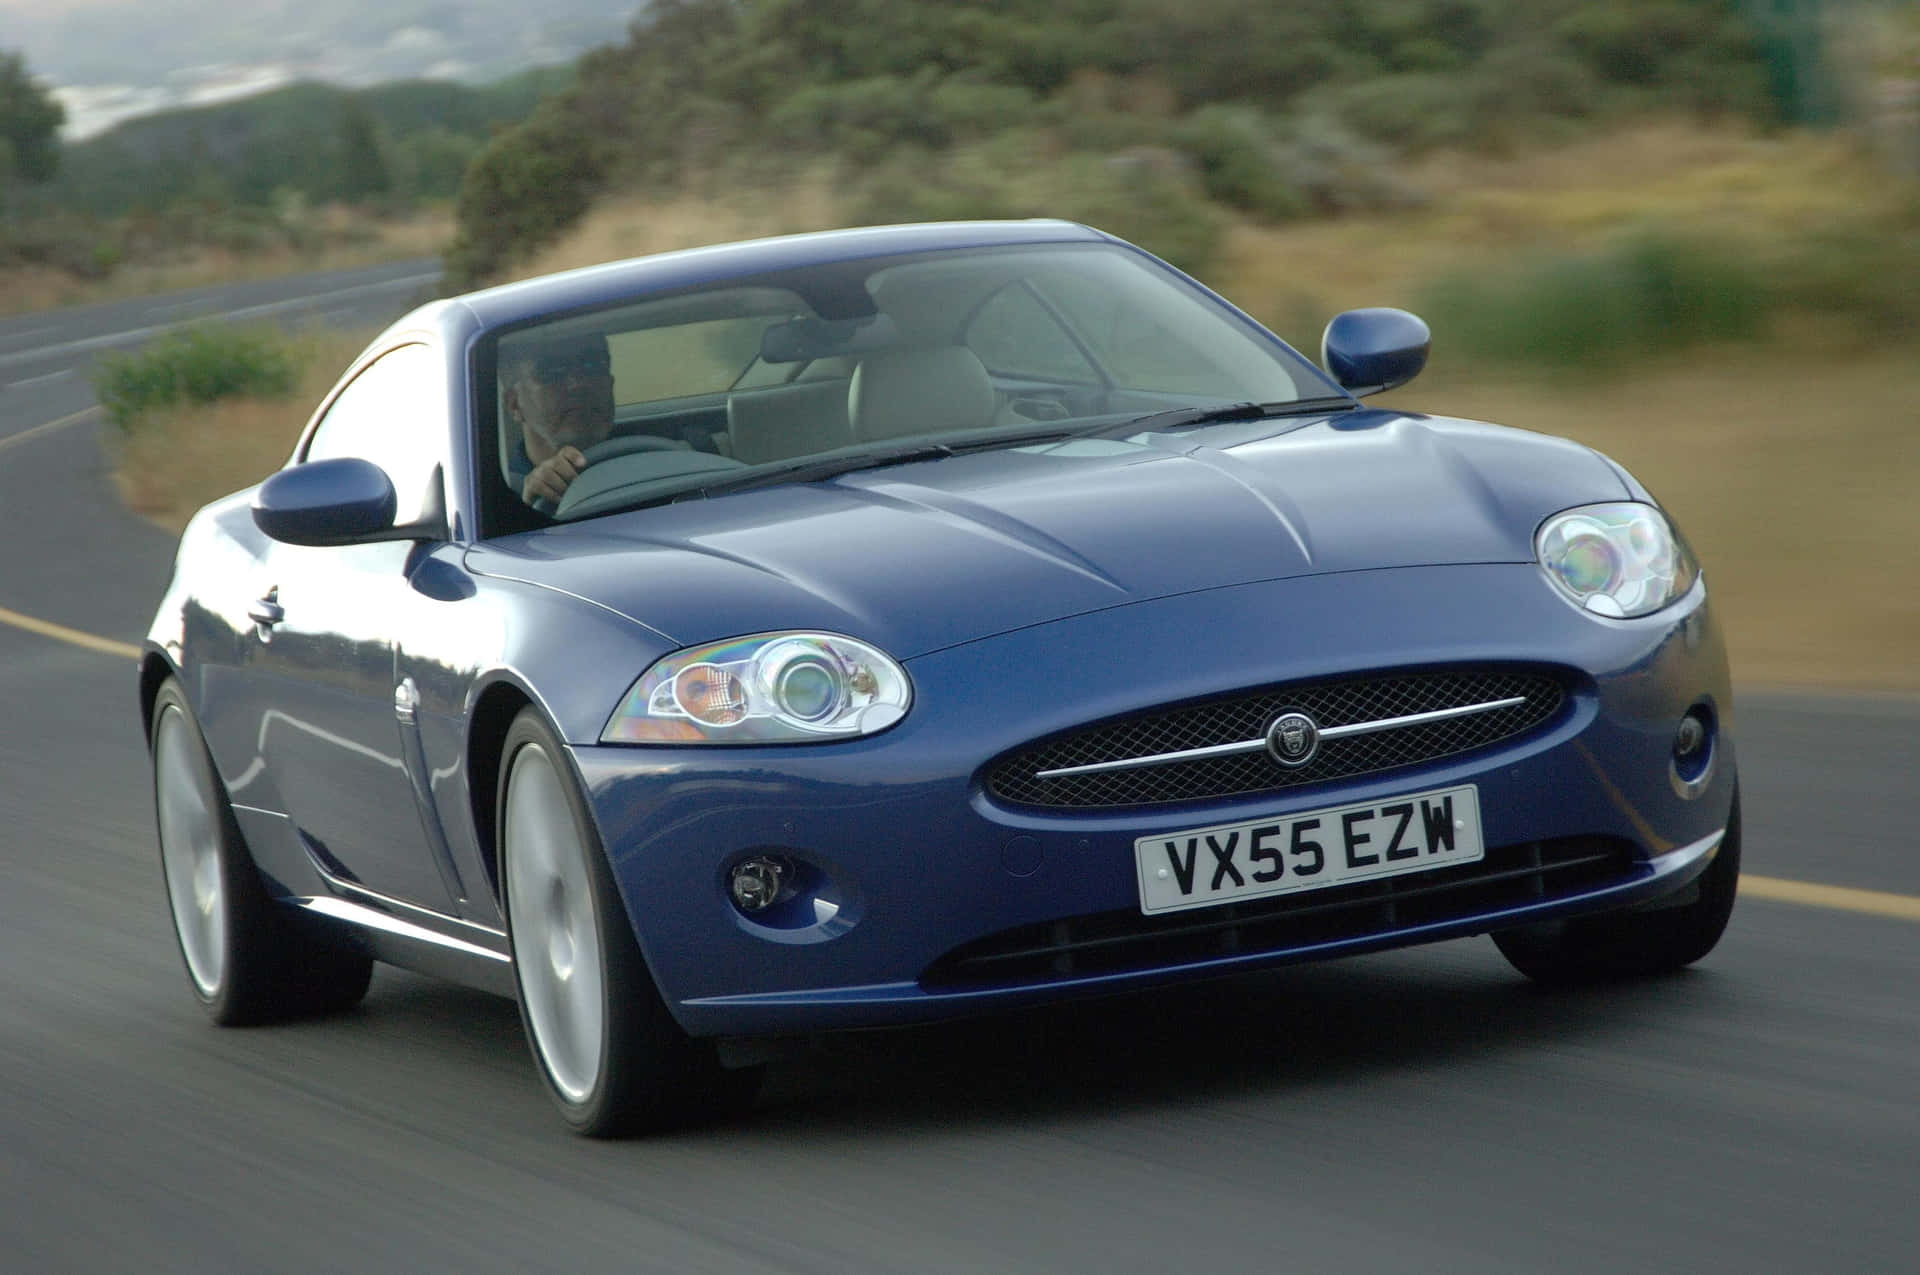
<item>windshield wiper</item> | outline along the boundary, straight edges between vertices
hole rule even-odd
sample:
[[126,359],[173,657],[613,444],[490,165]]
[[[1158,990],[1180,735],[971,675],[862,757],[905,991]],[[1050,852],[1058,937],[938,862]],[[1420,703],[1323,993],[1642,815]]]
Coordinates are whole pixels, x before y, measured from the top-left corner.
[[849,473],[923,461],[943,459],[970,452],[1025,446],[1043,442],[1059,441],[1073,435],[1074,431],[1059,428],[945,442],[926,442],[891,450],[804,458],[769,469],[763,467],[680,492],[669,498],[674,501],[695,499],[786,484],[820,482]]
[[1206,424],[1258,420],[1323,412],[1352,410],[1360,405],[1351,397],[1329,395],[1275,403],[1241,402],[1201,407],[1179,408],[1153,412],[1117,423],[1104,424],[1087,431],[1083,436],[1093,436],[1124,431],[1167,430]]

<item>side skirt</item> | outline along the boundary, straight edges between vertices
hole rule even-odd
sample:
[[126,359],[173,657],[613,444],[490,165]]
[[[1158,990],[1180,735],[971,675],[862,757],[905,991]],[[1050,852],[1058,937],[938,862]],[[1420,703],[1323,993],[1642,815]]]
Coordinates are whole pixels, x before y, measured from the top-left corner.
[[424,914],[418,922],[373,905],[335,897],[320,896],[284,900],[308,915],[324,918],[328,924],[350,926],[358,940],[375,959],[430,976],[441,978],[512,999],[517,993],[505,935],[450,918],[436,918],[450,927],[458,927],[472,936],[461,937],[430,926],[435,914]]

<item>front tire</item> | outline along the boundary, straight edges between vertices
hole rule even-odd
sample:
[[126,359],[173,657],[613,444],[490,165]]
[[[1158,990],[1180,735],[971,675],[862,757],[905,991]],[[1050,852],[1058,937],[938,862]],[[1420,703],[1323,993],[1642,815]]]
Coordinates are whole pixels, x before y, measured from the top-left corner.
[[247,1025],[348,1008],[363,998],[371,979],[371,958],[309,925],[269,898],[244,843],[200,731],[177,680],[169,679],[155,696],[150,747],[160,857],[175,935],[194,995],[216,1025]]
[[722,1071],[711,1043],[690,1038],[672,1018],[646,966],[562,744],[540,715],[529,707],[514,720],[504,741],[497,804],[502,889],[523,1023],[540,1077],[567,1124],[584,1136],[611,1137],[698,1119],[721,1106],[752,1097],[758,1073]]
[[1492,935],[1500,951],[1519,972],[1544,985],[1565,985],[1651,976],[1675,971],[1702,959],[1716,946],[1729,921],[1737,892],[1741,852],[1740,800],[1736,790],[1724,837],[1711,863],[1698,880],[1698,896],[1686,904],[1649,911],[1626,911],[1531,926]]

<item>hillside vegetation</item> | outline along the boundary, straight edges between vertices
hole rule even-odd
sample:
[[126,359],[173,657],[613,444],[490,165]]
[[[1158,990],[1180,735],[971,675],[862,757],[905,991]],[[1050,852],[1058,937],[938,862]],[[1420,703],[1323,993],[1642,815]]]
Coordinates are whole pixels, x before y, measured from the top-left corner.
[[44,182],[11,190],[0,204],[0,271],[6,275],[0,310],[69,303],[105,291],[142,291],[247,274],[318,268],[400,255],[431,255],[443,245],[443,214],[472,160],[496,130],[526,120],[540,99],[571,81],[571,69],[551,67],[478,88],[445,81],[402,81],[355,91],[309,82],[214,106],[166,112],[129,121],[100,136],[62,147]]
[[1445,146],[1491,151],[1574,138],[1634,113],[1665,109],[1772,124],[1822,110],[1804,31],[1777,17],[1781,5],[1711,0],[1183,0],[660,0],[626,43],[583,58],[576,82],[491,142],[466,176],[450,265],[462,282],[491,277],[569,228],[605,190],[754,191],[773,199],[799,170],[825,164],[847,221],[1045,213],[1087,220],[1144,242],[1178,264],[1202,270],[1215,259],[1228,215],[1274,223],[1418,203],[1423,193],[1401,176],[1399,159]]
[[34,208],[108,217],[189,200],[263,208],[292,197],[314,203],[380,199],[404,205],[454,194],[469,162],[494,129],[526,120],[539,100],[570,82],[570,70],[550,67],[479,87],[441,80],[398,81],[355,91],[318,83],[299,83],[225,104],[159,113],[128,121],[99,136],[65,146],[58,175],[35,196]]

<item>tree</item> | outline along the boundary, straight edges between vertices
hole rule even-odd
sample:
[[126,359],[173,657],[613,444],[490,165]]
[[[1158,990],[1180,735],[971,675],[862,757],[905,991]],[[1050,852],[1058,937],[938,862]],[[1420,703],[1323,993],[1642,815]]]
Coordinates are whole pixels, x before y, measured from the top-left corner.
[[31,182],[44,182],[54,175],[59,161],[59,129],[65,118],[64,108],[46,89],[29,76],[23,58],[17,53],[0,52],[0,171],[0,180],[11,174]]
[[362,202],[388,194],[392,186],[392,179],[381,144],[373,114],[362,102],[351,99],[343,106],[338,125],[338,195],[349,202]]

